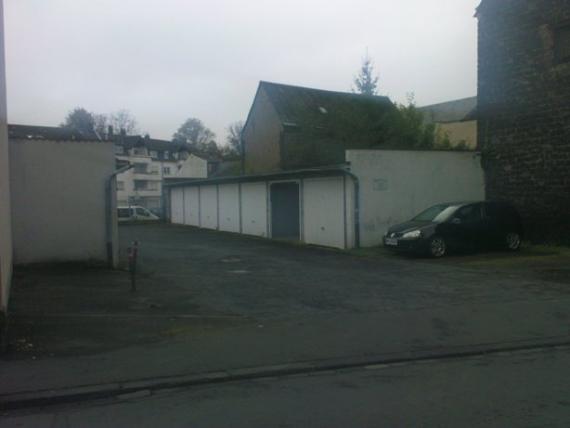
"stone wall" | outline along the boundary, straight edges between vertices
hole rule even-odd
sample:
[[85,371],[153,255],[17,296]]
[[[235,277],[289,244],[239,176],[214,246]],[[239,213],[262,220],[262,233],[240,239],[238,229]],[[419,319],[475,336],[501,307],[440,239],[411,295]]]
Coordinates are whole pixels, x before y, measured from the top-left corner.
[[563,0],[484,0],[478,9],[479,31],[478,145],[483,155],[483,165],[485,169],[487,199],[511,201],[521,212],[529,237],[536,241],[570,242],[570,62],[562,62],[556,57],[555,50],[559,28],[570,23],[570,2]]

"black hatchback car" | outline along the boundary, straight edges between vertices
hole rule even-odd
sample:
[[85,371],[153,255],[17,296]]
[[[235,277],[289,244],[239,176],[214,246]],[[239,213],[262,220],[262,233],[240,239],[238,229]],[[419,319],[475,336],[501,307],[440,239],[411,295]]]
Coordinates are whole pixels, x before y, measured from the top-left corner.
[[514,208],[509,204],[497,202],[461,202],[459,203],[444,203],[433,206],[425,210],[409,221],[390,227],[383,239],[384,246],[395,250],[427,254],[433,257],[441,257],[453,250],[487,248],[502,248],[513,251],[519,250],[523,236],[523,229],[520,216]]

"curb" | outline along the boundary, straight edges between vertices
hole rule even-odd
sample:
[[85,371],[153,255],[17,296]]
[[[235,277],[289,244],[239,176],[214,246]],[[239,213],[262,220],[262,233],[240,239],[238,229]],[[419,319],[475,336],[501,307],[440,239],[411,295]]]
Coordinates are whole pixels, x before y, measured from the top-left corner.
[[358,357],[321,360],[216,371],[196,374],[186,374],[148,379],[100,384],[48,390],[34,391],[0,395],[0,411],[4,411],[73,403],[90,400],[109,398],[127,399],[150,395],[155,391],[185,387],[198,386],[294,375],[299,375],[351,369],[428,361],[448,360],[506,353],[543,350],[570,347],[570,340],[565,336],[567,340],[516,345],[491,347],[482,345],[457,348],[452,352],[422,351],[393,353],[375,357]]

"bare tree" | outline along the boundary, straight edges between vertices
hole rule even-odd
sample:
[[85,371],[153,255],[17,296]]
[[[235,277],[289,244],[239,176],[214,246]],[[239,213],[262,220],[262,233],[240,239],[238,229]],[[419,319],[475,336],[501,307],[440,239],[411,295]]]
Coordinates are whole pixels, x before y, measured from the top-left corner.
[[94,129],[97,134],[103,139],[106,135],[107,137],[109,123],[108,116],[104,114],[100,114],[92,113],[92,115],[94,119]]
[[228,154],[241,155],[241,136],[244,126],[244,121],[238,121],[229,125],[227,129],[228,133],[226,139],[229,150]]
[[121,109],[116,112],[112,113],[108,116],[108,124],[112,125],[114,129],[118,132],[123,131],[128,135],[132,135],[137,133],[138,129],[138,124],[135,118],[129,111],[125,109]]

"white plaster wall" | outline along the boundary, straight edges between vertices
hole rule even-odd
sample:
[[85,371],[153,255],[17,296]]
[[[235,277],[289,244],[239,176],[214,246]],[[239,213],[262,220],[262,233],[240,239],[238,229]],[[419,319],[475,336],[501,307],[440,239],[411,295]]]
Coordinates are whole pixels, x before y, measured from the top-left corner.
[[7,131],[6,91],[5,74],[4,43],[4,33],[3,2],[0,1],[0,336],[2,333],[2,314],[6,311],[10,289],[12,270],[12,249],[10,183],[9,152],[9,147]]
[[343,177],[332,177],[328,178],[303,179],[303,228],[304,242],[311,244],[321,245],[338,248],[345,248],[345,205],[344,182]]
[[107,261],[106,239],[106,184],[115,168],[114,144],[102,142],[62,142],[48,141],[10,140],[10,149],[14,259],[15,263],[53,262],[66,261],[93,260]]
[[200,226],[204,228],[213,229],[218,229],[218,216],[217,193],[217,185],[207,185],[205,186],[200,186]]
[[184,191],[184,219],[183,223],[186,225],[196,226],[200,226],[200,209],[199,188],[196,186],[192,187],[179,188]]
[[267,209],[267,191],[265,182],[245,183],[241,184],[242,190],[242,233],[252,235],[266,237],[268,236]]
[[171,188],[171,195],[170,199],[171,203],[171,222],[174,224],[184,224],[184,196],[182,188]]
[[219,229],[223,231],[240,233],[240,222],[239,191],[239,184],[225,184],[223,185],[219,185]]
[[191,153],[186,160],[179,163],[179,169],[174,175],[179,178],[207,178],[207,160],[203,159],[192,154]]
[[365,150],[348,150],[345,157],[350,164],[351,171],[358,176],[360,183],[360,232],[361,246],[373,246],[381,243],[382,236],[390,226],[410,219],[424,209],[441,202],[472,200],[484,200],[484,175],[481,167],[479,154],[472,152]]

